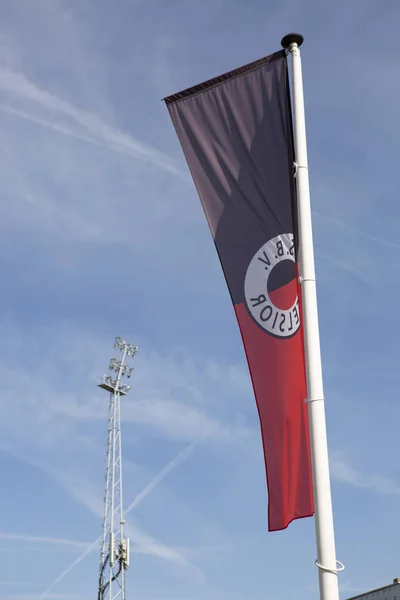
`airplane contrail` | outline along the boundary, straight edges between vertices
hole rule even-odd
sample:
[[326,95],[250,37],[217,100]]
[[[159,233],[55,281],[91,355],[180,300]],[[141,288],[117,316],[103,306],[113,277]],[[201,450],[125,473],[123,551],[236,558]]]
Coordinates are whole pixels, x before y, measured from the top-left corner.
[[88,546],[86,550],[65,569],[46,589],[40,597],[40,600],[42,600],[47,597],[50,592],[54,587],[56,585],[78,565],[99,543],[101,539],[101,536]]
[[192,443],[183,450],[162,469],[145,487],[135,498],[125,511],[125,514],[127,514],[136,508],[154,489],[166,476],[189,457],[193,450],[195,443]]
[[[135,498],[125,511],[125,514],[127,514],[135,509],[167,476],[190,456],[196,443],[191,443],[168,463],[143,489]],[[44,600],[49,594],[52,589],[67,575],[91,553],[94,548],[98,547],[99,543],[101,540],[102,536],[100,536],[92,543],[48,586],[41,596],[39,600]]]

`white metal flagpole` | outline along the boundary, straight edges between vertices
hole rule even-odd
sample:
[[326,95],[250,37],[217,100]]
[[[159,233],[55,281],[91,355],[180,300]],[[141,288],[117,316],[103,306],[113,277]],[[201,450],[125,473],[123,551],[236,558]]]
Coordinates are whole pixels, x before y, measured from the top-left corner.
[[302,289],[303,319],[307,383],[307,400],[309,408],[310,438],[313,473],[313,482],[317,552],[318,557],[316,563],[319,573],[320,600],[339,600],[338,573],[345,567],[336,558],[327,440],[323,386],[318,316],[311,215],[307,151],[305,117],[301,59],[299,46],[303,43],[303,35],[291,33],[282,39],[282,46],[292,54],[292,61],[294,128],[297,194],[298,202],[298,218],[300,277]]

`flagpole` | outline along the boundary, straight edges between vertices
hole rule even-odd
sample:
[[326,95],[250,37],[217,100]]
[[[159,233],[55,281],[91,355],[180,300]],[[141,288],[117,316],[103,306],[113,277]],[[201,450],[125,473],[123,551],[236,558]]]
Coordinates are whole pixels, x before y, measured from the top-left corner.
[[319,573],[320,600],[339,600],[338,573],[345,567],[336,558],[327,439],[321,358],[313,244],[308,168],[305,117],[304,101],[300,47],[303,42],[303,35],[291,33],[282,39],[282,46],[292,54],[292,72],[296,174],[298,214],[300,279],[302,289],[303,317],[307,382],[307,400],[309,408],[310,437],[313,478],[317,551],[317,565]]

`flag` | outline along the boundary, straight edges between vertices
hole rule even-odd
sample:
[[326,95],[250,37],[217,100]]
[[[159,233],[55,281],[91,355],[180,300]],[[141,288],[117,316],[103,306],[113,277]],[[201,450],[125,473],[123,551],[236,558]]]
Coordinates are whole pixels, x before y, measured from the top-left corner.
[[268,524],[270,532],[284,529],[295,519],[314,515],[313,499],[303,337],[300,287],[298,281],[298,265],[293,137],[286,55],[281,51],[164,99],[188,164],[210,228],[225,276],[240,329],[251,377],[260,419],[268,488]]

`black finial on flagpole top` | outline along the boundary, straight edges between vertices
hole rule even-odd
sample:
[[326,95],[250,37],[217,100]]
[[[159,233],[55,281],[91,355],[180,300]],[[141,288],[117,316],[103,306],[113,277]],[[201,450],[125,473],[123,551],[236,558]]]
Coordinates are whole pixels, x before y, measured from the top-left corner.
[[300,34],[296,33],[290,33],[283,37],[281,41],[281,44],[284,49],[289,49],[291,44],[295,43],[296,44],[300,47],[304,41],[304,37]]

